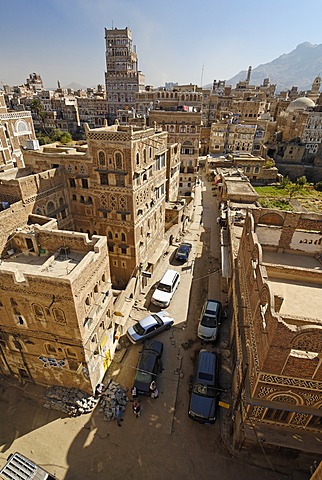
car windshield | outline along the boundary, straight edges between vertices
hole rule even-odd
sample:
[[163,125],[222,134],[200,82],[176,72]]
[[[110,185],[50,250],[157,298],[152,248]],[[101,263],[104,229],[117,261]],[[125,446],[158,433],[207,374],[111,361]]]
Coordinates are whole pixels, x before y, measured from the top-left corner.
[[159,283],[157,289],[161,291],[168,292],[166,293],[171,293],[171,289],[170,285],[162,284],[164,283]]
[[153,377],[151,373],[139,370],[138,369],[136,376],[136,381],[144,383],[150,385],[153,379]]
[[216,389],[203,384],[197,383],[195,383],[193,387],[193,393],[194,393],[201,396],[210,397],[214,397],[218,394],[217,393]]
[[204,315],[201,321],[201,325],[205,327],[212,328],[216,328],[217,326],[217,320],[216,318],[212,316]]
[[133,326],[133,330],[134,330],[136,334],[140,335],[144,335],[145,334],[145,330],[144,329],[139,322],[137,323]]

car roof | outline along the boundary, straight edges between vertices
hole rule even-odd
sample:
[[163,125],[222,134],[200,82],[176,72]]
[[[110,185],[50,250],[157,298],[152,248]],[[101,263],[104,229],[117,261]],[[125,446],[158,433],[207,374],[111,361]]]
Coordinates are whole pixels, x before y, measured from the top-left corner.
[[157,340],[147,340],[144,345],[144,347],[143,351],[152,351],[157,353],[158,354],[162,353],[163,349],[163,343]]
[[139,321],[140,325],[144,328],[149,328],[149,327],[157,324],[158,323],[155,318],[151,315],[150,315]]
[[217,312],[221,304],[219,301],[215,300],[208,300],[206,303],[205,311],[204,313],[208,315],[215,315]]
[[182,243],[179,245],[179,249],[190,249],[192,246],[192,244],[188,243]]

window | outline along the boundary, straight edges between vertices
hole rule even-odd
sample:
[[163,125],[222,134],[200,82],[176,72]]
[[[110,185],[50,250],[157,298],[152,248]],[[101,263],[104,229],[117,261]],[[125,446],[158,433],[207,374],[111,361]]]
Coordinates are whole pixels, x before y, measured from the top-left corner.
[[124,242],[126,241],[126,237],[124,233],[122,233],[121,236],[121,241]]
[[274,421],[280,423],[288,423],[291,414],[292,413],[284,410],[274,409],[272,409],[268,408],[265,413],[265,414],[264,418],[268,420]]
[[126,255],[127,253],[127,248],[125,247],[121,247],[121,253]]
[[127,219],[127,214],[123,213],[121,215],[121,219],[122,221],[126,221]]
[[55,210],[55,206],[53,202],[49,201],[51,202],[48,202],[47,207],[47,213],[49,214]]
[[54,318],[57,323],[62,324],[60,325],[66,324],[66,321],[64,313],[60,308],[54,308],[53,310]]
[[84,203],[83,204],[85,203],[85,199],[84,196],[80,196],[80,203]]
[[122,170],[123,166],[122,158],[122,154],[118,152],[116,153],[115,154],[115,166],[117,170]]
[[72,201],[77,201],[77,197],[74,193],[72,196]]
[[46,347],[47,352],[50,354],[54,353],[55,355],[57,352],[55,346],[51,345],[52,344],[47,344]]
[[108,251],[110,252],[114,252],[114,245],[109,244],[108,247]]
[[105,153],[102,151],[101,150],[98,154],[99,164],[101,166],[105,166],[106,164],[106,160]]
[[82,179],[82,187],[87,189],[88,187],[88,180],[86,179]]
[[100,184],[103,185],[109,185],[108,180],[108,175],[106,174],[100,174]]
[[108,212],[104,211],[103,213],[102,211],[103,218],[107,219],[108,217]]
[[93,201],[92,202],[92,197],[89,196],[87,202],[89,205],[92,205]]
[[322,430],[322,417],[318,416],[312,416],[307,426],[313,428],[319,429]]
[[108,239],[111,240],[113,239],[113,235],[111,231],[108,231]]
[[76,186],[76,182],[74,178],[69,178],[70,187],[75,188]]
[[115,175],[116,179],[116,186],[120,187],[124,187],[125,185],[125,177],[122,175]]

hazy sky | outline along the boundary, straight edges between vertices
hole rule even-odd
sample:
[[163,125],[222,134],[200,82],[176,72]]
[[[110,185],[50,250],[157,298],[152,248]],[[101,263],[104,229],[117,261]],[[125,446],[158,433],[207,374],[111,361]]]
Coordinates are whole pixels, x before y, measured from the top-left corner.
[[104,85],[105,59],[105,28],[123,28],[127,26],[131,29],[139,60],[139,69],[146,75],[146,85],[160,86],[167,82],[210,84],[214,79],[227,80],[250,65],[254,68],[294,49],[297,45],[306,41],[316,45],[322,43],[321,23],[322,13],[322,0],[311,0],[305,4],[302,0],[271,0],[267,2],[256,0],[165,0],[161,1],[149,0],[0,0],[0,89],[3,84],[22,85],[33,71],[40,74],[47,88],[56,87],[58,79],[63,87],[73,82],[86,86],[95,86],[100,83]]

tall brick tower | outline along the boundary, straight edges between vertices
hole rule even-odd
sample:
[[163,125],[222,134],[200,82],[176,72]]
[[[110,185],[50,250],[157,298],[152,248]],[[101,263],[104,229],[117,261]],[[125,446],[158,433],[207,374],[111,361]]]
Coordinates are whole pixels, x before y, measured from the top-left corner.
[[117,117],[118,110],[130,110],[135,108],[135,97],[137,92],[144,91],[145,85],[145,77],[143,73],[138,70],[138,59],[136,51],[132,44],[132,32],[129,28],[121,29],[115,28],[110,30],[105,29],[106,49],[106,65],[105,80],[107,96],[108,115],[109,123],[112,124]]

